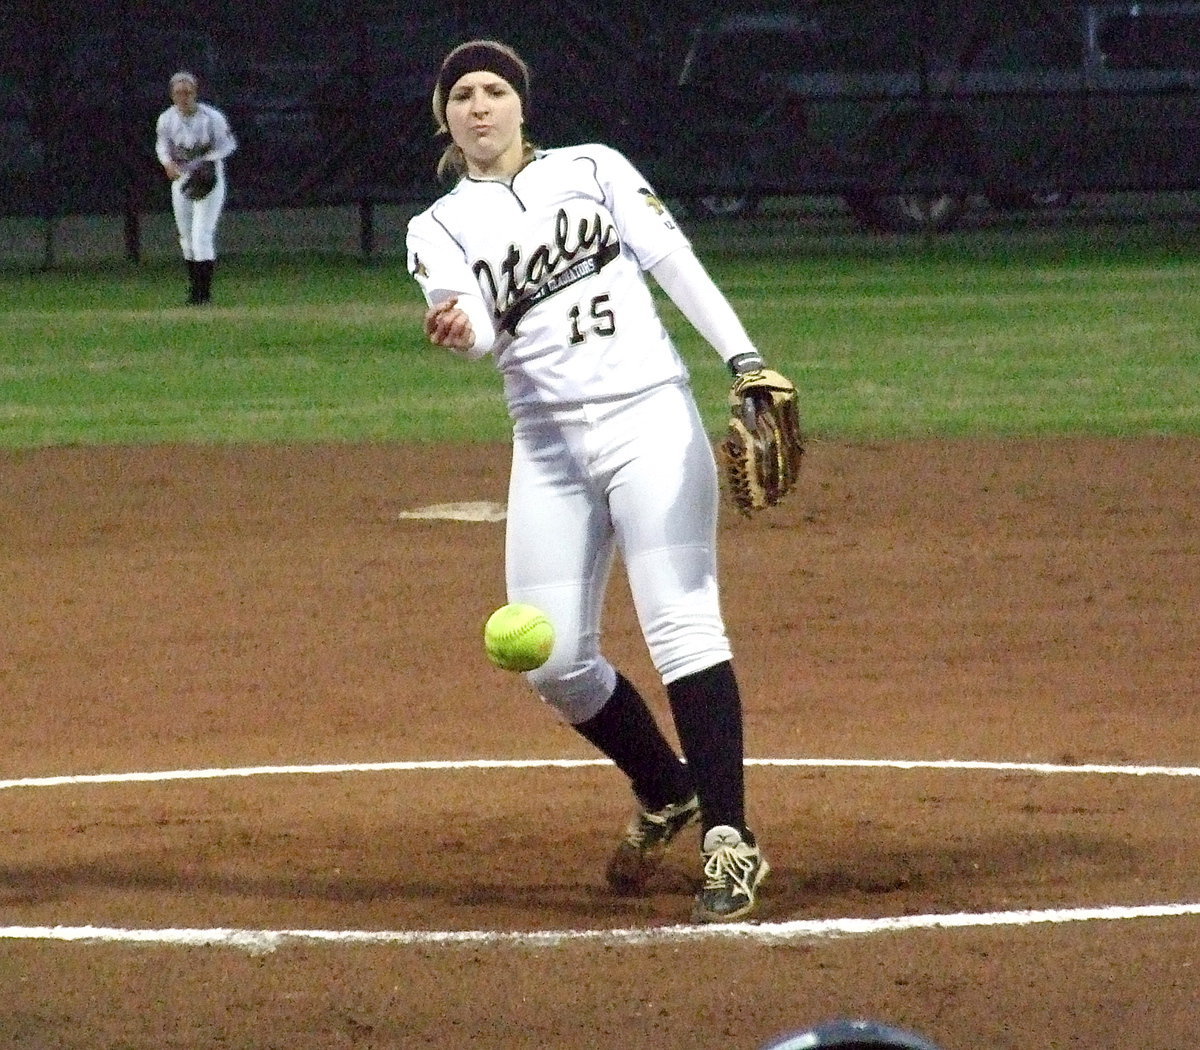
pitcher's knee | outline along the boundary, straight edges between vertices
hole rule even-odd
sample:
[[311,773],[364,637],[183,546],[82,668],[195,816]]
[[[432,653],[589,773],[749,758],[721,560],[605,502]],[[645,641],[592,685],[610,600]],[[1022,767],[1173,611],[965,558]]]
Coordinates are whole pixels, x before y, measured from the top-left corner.
[[675,625],[669,630],[654,632],[647,639],[651,658],[664,683],[672,681],[731,658],[731,648],[723,625],[719,620],[712,619],[683,625]]
[[571,724],[578,724],[594,716],[611,696],[616,684],[616,673],[611,664],[600,658],[581,664],[557,664],[553,660],[535,670],[526,673],[526,678],[546,703],[553,707]]

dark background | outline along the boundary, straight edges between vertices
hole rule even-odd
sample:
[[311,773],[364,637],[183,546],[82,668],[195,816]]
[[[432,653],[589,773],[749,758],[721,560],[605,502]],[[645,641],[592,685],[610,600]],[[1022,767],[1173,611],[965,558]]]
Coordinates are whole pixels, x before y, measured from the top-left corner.
[[[167,210],[168,200],[153,149],[153,121],[168,104],[168,77],[182,67],[201,77],[201,97],[225,111],[240,145],[230,164],[230,209],[424,202],[442,191],[431,174],[443,144],[434,137],[428,101],[437,64],[450,47],[475,35],[513,43],[534,68],[530,128],[540,146],[601,140],[627,152],[664,196],[740,195],[752,202],[772,195],[829,193],[843,197],[862,220],[893,229],[951,223],[970,193],[1008,204],[1078,192],[1200,190],[1200,4],[1082,3],[1077,0],[868,0],[816,3],[657,3],[652,0],[527,0],[519,4],[300,0],[67,3],[9,2],[0,57],[0,215],[36,217],[137,214]],[[709,49],[690,83],[681,83],[684,60],[699,28],[734,12],[801,18],[792,39],[749,31]],[[1086,41],[1099,11],[1108,21]],[[904,193],[928,195],[927,201],[896,200]]]
[[406,4],[353,0],[343,3],[267,0],[247,5],[200,0],[194,3],[43,4],[19,0],[6,22],[0,68],[1,153],[7,170],[0,184],[0,214],[55,215],[166,207],[153,148],[153,121],[169,104],[168,77],[182,67],[201,77],[201,97],[227,113],[240,147],[231,163],[230,207],[411,199],[434,192],[432,168],[441,146],[434,140],[429,104],[432,81],[444,53],[461,40],[480,35],[500,38],[516,47],[535,70],[533,136],[545,146],[600,137],[618,146],[637,145],[659,80],[668,74],[701,7],[691,4],[546,2]]

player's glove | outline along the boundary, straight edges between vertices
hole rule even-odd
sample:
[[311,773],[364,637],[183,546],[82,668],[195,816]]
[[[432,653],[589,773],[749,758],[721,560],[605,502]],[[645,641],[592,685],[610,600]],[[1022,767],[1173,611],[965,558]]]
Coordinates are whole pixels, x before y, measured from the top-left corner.
[[763,360],[756,354],[744,354],[734,358],[729,364],[735,378],[729,396],[731,416],[727,432],[717,447],[730,499],[737,510],[747,516],[766,507],[778,504],[796,485],[805,447],[794,384],[779,373],[765,368]]
[[184,195],[194,201],[202,200],[215,188],[217,179],[215,162],[210,161],[196,161],[194,165],[183,177],[181,188]]

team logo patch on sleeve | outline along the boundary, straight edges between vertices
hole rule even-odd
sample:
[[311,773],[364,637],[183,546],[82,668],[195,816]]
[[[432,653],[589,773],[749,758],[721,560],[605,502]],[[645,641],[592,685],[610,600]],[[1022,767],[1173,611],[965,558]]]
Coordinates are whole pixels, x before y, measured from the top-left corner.
[[665,206],[659,197],[648,188],[642,187],[637,191],[643,196],[645,203],[659,215],[665,214],[666,210]]

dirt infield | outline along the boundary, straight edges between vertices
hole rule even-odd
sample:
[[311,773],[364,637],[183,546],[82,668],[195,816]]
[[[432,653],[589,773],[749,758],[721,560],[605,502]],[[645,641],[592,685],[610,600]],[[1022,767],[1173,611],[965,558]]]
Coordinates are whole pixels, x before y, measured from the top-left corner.
[[[0,453],[0,694],[4,695],[0,777],[0,1048],[178,1048],[568,1047],[753,1050],[772,1036],[834,1016],[867,1016],[920,1030],[944,1049],[1192,1048],[1200,1012],[1200,914],[1123,915],[1114,908],[1200,903],[1200,704],[1200,440],[816,444],[798,498],[750,523],[728,515],[721,526],[725,603],[746,699],[750,815],[773,864],[757,929],[705,935],[685,928],[698,844],[679,846],[650,897],[630,902],[606,894],[600,873],[630,801],[611,768],[601,765],[462,766],[462,760],[594,758],[514,677],[489,667],[479,646],[483,619],[502,599],[502,523],[402,517],[413,509],[460,501],[504,501],[507,448],[440,448],[446,475],[431,473],[429,455],[411,447],[105,448]],[[608,613],[609,652],[666,712],[619,578]],[[238,769],[258,774],[83,782],[78,775]],[[1055,909],[1060,923],[1002,914]],[[937,760],[1005,763],[979,769]]]

